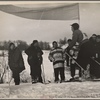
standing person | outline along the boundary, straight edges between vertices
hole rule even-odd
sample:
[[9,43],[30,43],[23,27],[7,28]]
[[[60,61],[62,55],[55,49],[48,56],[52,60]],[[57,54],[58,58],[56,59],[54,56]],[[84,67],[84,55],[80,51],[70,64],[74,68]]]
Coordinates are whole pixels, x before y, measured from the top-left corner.
[[[66,61],[68,68],[70,65],[69,61],[70,63],[69,58],[69,57],[70,56],[66,55]],[[68,42],[68,47],[72,41],[71,39],[68,39],[67,44]]]
[[[98,62],[100,63],[100,35],[96,35],[98,36],[92,38],[92,42],[94,39],[95,43],[93,46],[93,49],[91,50],[92,52],[92,58],[94,59],[93,61],[91,58],[90,61],[90,75],[92,79],[95,78],[100,78],[100,65],[98,64],[94,61],[95,60]],[[94,43],[94,42],[93,41],[93,43]]]
[[[81,65],[84,70],[87,70],[87,65],[90,64],[90,56],[91,58],[93,54],[95,50],[94,51],[96,42],[96,36],[92,35],[89,40],[81,45],[80,49],[78,54],[77,61],[79,64],[80,65]],[[89,69],[92,70],[92,68]],[[81,76],[81,75],[80,74],[80,76]]]
[[21,52],[18,48],[17,46],[16,48],[14,43],[10,43],[9,48],[9,50],[8,55],[9,53],[8,58],[8,63],[10,68],[12,72],[12,75],[14,79],[15,85],[19,85],[20,83],[20,74],[25,68],[23,58]]
[[[69,53],[71,57],[74,58],[72,59],[70,58],[70,73],[71,73],[71,77],[70,80],[68,82],[74,82],[74,81],[77,81],[75,80],[75,71],[76,71],[76,69],[79,69],[77,66],[75,62],[77,58],[78,54],[77,48],[79,47],[77,45],[73,46],[73,48],[69,51]],[[79,75],[80,75],[80,71],[79,71]],[[73,59],[74,59],[74,60]]]
[[42,82],[41,71],[41,66],[43,59],[42,57],[43,53],[40,47],[39,46],[38,41],[36,40],[34,40],[32,44],[30,46],[25,52],[28,56],[28,62],[30,66],[31,73],[30,73],[32,80],[32,85],[34,83],[41,82],[42,84],[43,80]]
[[[48,57],[51,62],[53,62],[54,72],[55,78],[55,82],[58,83],[59,81],[62,82],[66,81],[65,80],[64,68],[64,64],[65,58],[64,52],[62,48],[58,47],[58,45],[56,41],[55,41],[52,43],[53,47],[49,54],[49,57]],[[60,81],[59,79],[59,73],[60,75],[61,80]]]

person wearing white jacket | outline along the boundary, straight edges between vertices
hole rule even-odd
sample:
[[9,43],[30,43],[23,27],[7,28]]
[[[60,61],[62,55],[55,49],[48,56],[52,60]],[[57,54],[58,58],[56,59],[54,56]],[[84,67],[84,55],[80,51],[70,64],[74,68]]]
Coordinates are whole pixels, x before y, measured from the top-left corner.
[[[64,67],[65,56],[64,51],[62,48],[58,47],[58,45],[56,41],[55,41],[52,43],[53,47],[50,52],[49,55],[49,57],[48,57],[51,62],[53,62],[54,72],[55,77],[55,81],[56,83],[60,82],[64,82],[65,80]],[[59,74],[61,79],[60,81],[59,79]]]

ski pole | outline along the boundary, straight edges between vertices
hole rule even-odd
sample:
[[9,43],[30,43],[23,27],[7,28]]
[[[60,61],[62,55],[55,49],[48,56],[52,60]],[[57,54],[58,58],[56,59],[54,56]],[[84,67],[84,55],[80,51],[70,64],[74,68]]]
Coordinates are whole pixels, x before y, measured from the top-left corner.
[[43,83],[46,84],[45,77],[44,66],[42,62],[42,73]]
[[9,81],[9,74],[10,76],[9,71],[9,67],[8,70],[8,80],[9,86],[12,80],[12,71],[11,73],[11,77]]
[[100,65],[100,63],[96,60],[94,58],[90,58],[94,61],[99,65]]
[[73,60],[74,60],[78,67],[81,68],[82,71],[81,72],[82,77],[86,78],[86,75],[84,74],[87,74],[87,71],[86,71],[82,68],[80,64],[76,63],[78,62],[66,52],[67,55]]
[[82,65],[79,65],[73,57],[71,57],[66,51],[66,53],[71,59],[75,61],[75,62],[78,66],[80,68],[84,71],[84,69],[80,66]]

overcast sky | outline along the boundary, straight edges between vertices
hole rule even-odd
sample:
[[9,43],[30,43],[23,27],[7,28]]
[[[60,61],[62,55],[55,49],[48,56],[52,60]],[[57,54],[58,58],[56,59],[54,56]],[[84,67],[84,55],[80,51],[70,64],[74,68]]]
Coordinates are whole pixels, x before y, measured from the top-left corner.
[[[35,39],[39,39],[37,40],[41,41],[39,40],[51,42],[54,40],[58,40],[65,37],[67,38],[71,38],[72,33],[70,27],[70,25],[74,22],[78,22],[77,20],[69,21],[62,21],[46,20],[35,20],[27,19],[19,17],[0,11],[0,41],[5,40],[23,40],[29,43],[27,44],[29,44]],[[88,36],[90,36],[95,33],[98,34],[100,34],[100,4],[80,4],[80,28],[83,32],[87,33]]]

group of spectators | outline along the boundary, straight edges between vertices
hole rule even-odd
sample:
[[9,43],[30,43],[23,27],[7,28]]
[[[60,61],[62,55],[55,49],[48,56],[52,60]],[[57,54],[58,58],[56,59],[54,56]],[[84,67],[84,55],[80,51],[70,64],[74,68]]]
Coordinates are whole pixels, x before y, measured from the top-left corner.
[[[79,71],[79,79],[77,80],[81,81],[82,77],[82,73],[83,69],[85,72],[87,69],[88,64],[90,69],[90,77],[91,79],[96,78],[100,78],[100,63],[99,65],[100,59],[100,35],[93,34],[89,39],[87,38],[86,34],[83,34],[79,29],[79,24],[77,23],[75,23],[71,25],[71,27],[73,34],[72,39],[68,39],[68,47],[64,50],[60,47],[58,45],[57,41],[53,41],[52,43],[53,47],[50,51],[48,58],[53,64],[55,80],[54,80],[56,83],[61,82],[59,83],[65,82],[65,72],[64,74],[65,68],[65,60],[68,66],[70,67],[71,75],[72,78],[68,81],[75,81],[75,70],[78,69]],[[30,66],[30,73],[32,80],[32,84],[35,83],[39,82],[43,83],[43,77],[41,76],[42,74],[41,66],[43,61],[43,56],[42,58],[43,52],[39,46],[38,41],[36,40],[34,40],[32,44],[25,50],[25,52],[28,56],[28,63]],[[9,66],[12,71],[13,75],[12,75],[14,79],[15,85],[19,85],[20,83],[20,74],[24,69],[25,71],[24,61],[20,50],[16,47],[15,47],[14,43],[10,43],[9,48],[9,53],[8,62]],[[59,76],[60,74],[60,78],[59,80]]]

